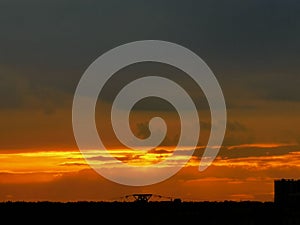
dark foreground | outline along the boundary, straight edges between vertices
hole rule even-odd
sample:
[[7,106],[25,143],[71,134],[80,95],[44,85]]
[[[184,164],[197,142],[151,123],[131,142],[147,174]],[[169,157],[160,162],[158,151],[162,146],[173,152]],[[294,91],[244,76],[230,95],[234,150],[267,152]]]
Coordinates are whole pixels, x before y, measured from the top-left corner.
[[130,203],[122,202],[71,202],[67,203],[51,202],[6,202],[0,204],[0,213],[3,222],[8,219],[7,224],[14,224],[14,222],[22,222],[22,224],[38,223],[41,224],[61,224],[65,223],[69,224],[73,223],[80,224],[141,224],[161,224],[165,225],[180,224],[192,224],[219,225],[223,224],[238,225],[255,225],[259,224],[282,225],[300,225],[300,208],[295,207],[291,208],[277,206],[271,202],[264,203],[260,202],[184,202],[180,203],[172,202],[160,202],[138,203],[134,202]]

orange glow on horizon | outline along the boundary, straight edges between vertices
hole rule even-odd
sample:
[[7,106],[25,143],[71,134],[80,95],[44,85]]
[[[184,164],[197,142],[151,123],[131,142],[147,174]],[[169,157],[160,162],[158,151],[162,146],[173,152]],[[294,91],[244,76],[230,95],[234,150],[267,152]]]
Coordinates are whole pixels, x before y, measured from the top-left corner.
[[[0,160],[2,167],[0,172],[1,176],[0,183],[10,183],[49,182],[64,174],[82,171],[90,168],[80,151],[48,151],[16,153],[0,153]],[[226,158],[218,157],[213,163],[211,167],[215,168],[214,174],[209,174],[209,176],[219,176],[218,174],[223,172],[225,168],[239,168],[244,170],[259,171],[266,173],[270,170],[286,168],[300,168],[300,152],[291,152],[283,155],[256,156],[250,157]],[[137,164],[141,165],[148,165],[145,160],[151,161],[152,165],[154,161],[160,158],[163,153],[165,158],[172,153],[166,152],[161,152],[160,149],[136,158],[132,155],[125,160],[126,163],[132,160]],[[193,156],[185,167],[193,168],[197,171],[199,164],[199,157]],[[120,157],[132,154],[132,150],[130,151],[122,149],[114,149],[114,155]],[[97,161],[104,167],[110,168],[112,166],[107,162],[102,162],[101,160]],[[90,150],[91,157],[97,156],[98,150]],[[206,176],[207,172],[205,171],[201,173],[197,172],[195,176]],[[180,155],[178,155],[176,159],[181,160]],[[239,179],[243,179],[242,175]]]

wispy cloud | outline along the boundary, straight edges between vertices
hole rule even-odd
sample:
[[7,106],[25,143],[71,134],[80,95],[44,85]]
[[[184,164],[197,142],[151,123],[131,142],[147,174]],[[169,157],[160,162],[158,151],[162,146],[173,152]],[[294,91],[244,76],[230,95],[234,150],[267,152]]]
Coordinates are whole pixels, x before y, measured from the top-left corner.
[[296,146],[299,144],[295,143],[252,143],[250,144],[245,144],[230,146],[226,148],[229,150],[237,149],[252,148],[274,148],[283,147],[292,146]]
[[219,158],[214,162],[214,166],[236,167],[240,167],[245,168],[259,170],[265,170],[273,168],[280,168],[295,167],[299,167],[300,169],[300,152],[290,152],[290,153],[282,155],[269,156],[265,156],[247,157],[239,158],[225,159]]

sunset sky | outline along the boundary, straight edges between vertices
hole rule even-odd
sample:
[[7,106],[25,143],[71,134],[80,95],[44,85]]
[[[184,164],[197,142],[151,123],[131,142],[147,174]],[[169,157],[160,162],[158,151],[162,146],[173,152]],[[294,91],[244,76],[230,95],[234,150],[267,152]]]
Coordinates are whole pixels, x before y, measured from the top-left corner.
[[[246,200],[273,201],[273,180],[280,178],[300,179],[300,25],[300,2],[296,0],[273,0],[219,1],[215,0],[195,1],[155,1],[49,0],[0,0],[0,193],[0,201],[36,201],[119,200],[123,196],[134,193],[153,193],[165,196],[178,197],[186,201],[197,200],[201,201]],[[188,164],[170,179],[157,184],[141,187],[132,187],[113,183],[95,172],[86,162],[77,146],[72,130],[72,106],[73,96],[80,78],[91,63],[103,53],[122,44],[139,40],[162,40],[177,43],[193,51],[203,59],[214,73],[223,91],[227,109],[227,130],[218,156],[209,168],[202,172],[198,172],[198,166],[210,132],[210,110],[201,89],[181,71],[171,66],[152,62],[135,64],[118,71],[108,82],[100,95],[95,114],[99,136],[117,159],[129,164],[147,165],[157,163],[171,155],[178,141],[180,123],[178,115],[172,106],[163,100],[152,98],[141,100],[132,110],[130,124],[135,135],[141,138],[149,136],[148,123],[153,116],[160,116],[165,119],[168,126],[167,135],[160,147],[141,154],[125,148],[115,136],[110,123],[110,108],[115,96],[122,87],[136,78],[153,75],[164,76],[175,81],[185,88],[196,104],[200,120],[201,132],[197,148]],[[112,166],[109,161],[97,158],[97,150],[90,149],[91,158],[96,159],[105,167]],[[181,155],[193,150],[186,147],[176,157],[180,160]]]

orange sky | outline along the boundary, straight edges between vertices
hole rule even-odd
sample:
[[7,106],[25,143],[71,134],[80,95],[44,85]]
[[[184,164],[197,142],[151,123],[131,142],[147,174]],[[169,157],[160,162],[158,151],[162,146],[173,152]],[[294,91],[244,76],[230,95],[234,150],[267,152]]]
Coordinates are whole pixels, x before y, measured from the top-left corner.
[[[296,177],[300,171],[300,156],[299,152],[291,152],[286,154],[274,156],[262,156],[246,157],[226,159],[218,157],[210,167],[205,171],[201,173],[197,170],[199,160],[195,156],[189,163],[189,164],[173,177],[161,183],[144,187],[128,187],[116,184],[103,178],[88,166],[78,151],[38,151],[22,153],[4,153],[0,155],[1,164],[2,170],[0,174],[0,197],[1,201],[12,200],[20,200],[35,201],[42,200],[65,201],[88,200],[119,200],[121,197],[134,192],[149,192],[172,197],[180,197],[185,200],[250,200],[273,201],[273,180],[282,177]],[[275,148],[271,146],[270,151]]]
[[[20,129],[12,135],[7,126],[7,132],[2,132],[2,137],[6,135],[6,148],[1,149],[0,156],[1,169],[0,174],[0,201],[15,200],[37,201],[42,200],[65,201],[88,200],[117,200],[126,195],[136,192],[149,192],[172,197],[179,197],[187,201],[192,200],[248,200],[273,201],[273,180],[281,177],[290,178],[298,178],[300,170],[300,162],[299,145],[295,139],[286,132],[298,118],[293,117],[293,112],[281,125],[282,115],[265,116],[261,113],[262,117],[249,118],[241,113],[238,120],[229,120],[223,147],[219,153],[217,158],[209,168],[202,172],[198,171],[199,161],[205,145],[201,145],[194,153],[194,157],[190,161],[188,165],[171,178],[161,183],[143,187],[129,187],[113,183],[102,177],[87,165],[76,145],[72,132],[67,111],[58,111],[53,114],[46,114],[35,112],[1,112],[6,115],[1,117],[2,124],[8,124],[15,123]],[[156,162],[172,153],[172,146],[160,146],[164,151],[154,151],[145,155],[137,155],[133,159],[131,150],[121,148],[112,150],[117,158],[126,163],[136,163],[140,165]],[[200,140],[206,141],[208,132],[204,122]],[[91,156],[97,156],[97,151],[91,151]],[[109,162],[102,161],[103,167],[108,166]],[[9,117],[14,118],[19,118],[20,120],[9,121]],[[19,115],[23,113],[23,117],[14,117],[14,113]],[[113,141],[109,139],[108,144],[114,146]],[[17,135],[19,141],[13,141]],[[136,126],[135,134],[139,131]],[[142,115],[136,115],[138,119]],[[11,131],[16,129],[12,126]],[[297,127],[292,127],[295,131]],[[170,136],[174,135],[170,132]]]
[[[72,130],[71,115],[71,97],[65,106],[49,114],[37,109],[9,110],[0,110],[1,129],[0,172],[0,201],[15,200],[35,201],[42,200],[65,201],[88,200],[117,200],[126,195],[136,192],[148,192],[173,197],[179,197],[185,200],[208,200],[212,201],[235,200],[248,200],[273,201],[273,180],[279,178],[299,178],[300,168],[299,140],[297,135],[300,131],[299,105],[285,102],[274,103],[266,101],[262,104],[260,100],[255,101],[256,110],[248,109],[228,109],[228,118],[227,129],[222,148],[217,158],[209,168],[202,172],[198,171],[199,161],[209,133],[209,110],[198,110],[201,123],[201,133],[199,139],[199,148],[194,152],[194,156],[187,166],[169,179],[161,183],[143,187],[128,187],[111,182],[102,177],[87,165],[76,145]],[[138,163],[139,165],[155,163],[172,153],[172,149],[178,133],[178,122],[172,111],[133,111],[131,120],[133,132],[139,136],[146,136],[145,125],[151,116],[158,114],[167,119],[169,129],[164,145],[159,148],[169,151],[154,151],[145,155],[137,155],[132,158],[132,151],[123,148],[115,138],[106,121],[103,124],[103,114],[97,114],[98,131],[108,148],[112,148],[116,157],[126,163]],[[102,161],[103,167],[108,166],[109,162]],[[97,152],[93,151],[91,155],[97,156]],[[284,110],[290,108],[294,110]]]

